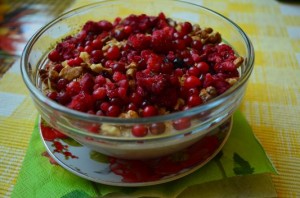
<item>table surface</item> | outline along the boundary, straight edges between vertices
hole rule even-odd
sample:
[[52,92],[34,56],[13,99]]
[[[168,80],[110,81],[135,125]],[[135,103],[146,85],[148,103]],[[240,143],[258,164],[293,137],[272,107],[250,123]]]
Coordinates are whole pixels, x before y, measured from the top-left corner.
[[[248,35],[252,41],[255,49],[255,66],[243,101],[240,108],[252,127],[255,134],[278,170],[279,175],[271,175],[278,197],[300,197],[300,124],[299,120],[300,112],[300,1],[277,1],[273,0],[263,1],[258,0],[252,1],[241,0],[213,1],[204,0],[196,1],[189,1],[201,4],[214,10],[235,21]],[[21,77],[18,59],[21,53],[15,50],[15,56],[8,56],[3,51],[4,41],[2,37],[3,33],[3,23],[1,23],[0,32],[0,54],[0,70],[4,75],[0,74],[0,197],[10,197],[13,188],[17,181],[18,174],[27,149],[37,114],[30,97]],[[0,23],[3,18],[3,10],[8,9],[0,2]],[[11,69],[7,70],[12,63]]]

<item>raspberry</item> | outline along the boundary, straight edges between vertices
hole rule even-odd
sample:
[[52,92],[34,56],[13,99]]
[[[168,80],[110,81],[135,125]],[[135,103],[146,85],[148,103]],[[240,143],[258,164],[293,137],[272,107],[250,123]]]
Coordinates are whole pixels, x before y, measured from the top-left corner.
[[90,94],[92,93],[94,84],[94,79],[92,75],[88,73],[85,73],[87,74],[83,74],[85,75],[81,78],[80,83],[82,91],[83,91]]
[[175,30],[169,27],[167,27],[161,30],[157,30],[152,33],[152,38],[151,42],[153,50],[159,53],[166,53],[172,49],[172,42],[173,38],[172,36],[174,31]]
[[68,104],[68,107],[75,110],[83,112],[87,112],[89,110],[93,109],[94,103],[93,97],[90,95],[83,92],[80,93],[72,98],[72,100],[70,104]]
[[136,73],[137,85],[138,85],[142,87],[151,93],[157,94],[161,93],[168,87],[169,83],[164,74],[150,75],[148,75],[142,72],[138,72]]
[[147,61],[147,68],[152,72],[156,73],[160,73],[163,62],[162,58],[159,56],[155,54],[151,54],[148,60]]
[[79,94],[80,90],[81,92],[81,87],[79,82],[75,81],[70,82],[69,84],[67,84],[66,88],[66,92],[71,96],[75,96],[75,95]]
[[147,36],[143,34],[133,34],[135,35],[131,35],[128,39],[128,44],[132,47],[137,50],[141,50],[146,49],[150,46],[151,42],[151,37],[149,36]]
[[106,89],[104,87],[100,87],[94,91],[93,92],[93,97],[98,100],[101,100],[105,98],[106,96]]

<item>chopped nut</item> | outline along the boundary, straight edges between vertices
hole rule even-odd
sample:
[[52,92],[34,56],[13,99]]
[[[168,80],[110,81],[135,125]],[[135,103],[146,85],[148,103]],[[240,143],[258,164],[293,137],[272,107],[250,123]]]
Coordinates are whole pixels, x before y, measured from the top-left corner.
[[167,108],[161,107],[159,108],[158,109],[158,114],[160,115],[164,115],[170,113],[165,109]]
[[183,23],[178,23],[175,28],[177,32],[181,32],[182,27],[181,24]]
[[203,101],[204,102],[206,102],[211,99],[217,95],[217,92],[215,88],[211,86],[207,87],[205,90],[204,88],[201,90],[199,95]]
[[167,21],[170,26],[175,27],[177,25],[176,21],[170,18],[167,18]]
[[47,79],[47,85],[49,90],[53,90],[53,88],[51,80],[48,78]]
[[130,64],[125,67],[128,68],[137,68],[137,67],[136,63],[132,62]]
[[119,117],[122,118],[138,118],[139,116],[137,112],[132,110],[129,110],[125,113],[121,113]]
[[204,29],[205,32],[209,34],[213,32],[213,29],[210,27],[208,27]]
[[105,51],[109,50],[107,49],[113,46],[118,46],[116,47],[120,48],[125,45],[126,45],[126,42],[124,41],[119,41],[121,42],[118,41],[114,38],[106,42],[106,45],[102,47],[103,52],[104,51]]
[[186,103],[185,102],[182,98],[178,98],[177,101],[176,105],[175,105],[174,109],[177,110],[182,106]]
[[107,68],[103,67],[101,63],[97,63],[99,64],[92,64],[89,66],[92,71],[96,73],[102,73],[100,72],[105,71],[111,73],[112,73],[112,69],[111,68]]
[[217,92],[215,88],[216,87],[210,86],[206,88],[206,90],[210,95],[215,96],[217,95]]
[[197,40],[201,41],[201,37],[199,36],[193,36],[191,37],[193,40]]
[[204,39],[208,38],[209,36],[209,34],[203,30],[204,31],[200,31],[200,37]]
[[195,32],[201,30],[200,25],[198,24],[194,24],[193,27],[193,32]]
[[237,68],[242,64],[244,60],[243,57],[237,57],[233,62],[233,63],[236,67]]
[[211,43],[215,44],[216,43],[220,43],[222,39],[221,40],[221,36],[220,33],[217,32],[215,33],[210,34],[209,38],[208,36],[208,42]]
[[41,79],[41,81],[45,83],[48,79],[48,71],[44,69],[40,69],[39,71],[39,75]]
[[115,126],[107,124],[102,124],[101,127],[101,131],[103,135],[114,136],[120,136],[121,134],[121,132],[119,128]]
[[85,63],[89,65],[90,65],[90,57],[88,53],[86,52],[81,52],[79,56],[83,61]]
[[50,70],[49,71],[49,78],[50,80],[54,80],[58,78],[59,76],[58,72],[52,69]]
[[130,69],[126,70],[126,76],[129,77],[134,78],[135,77],[136,69],[134,68],[128,68]]
[[94,64],[90,65],[90,69],[94,72],[99,73],[103,71],[103,67],[101,63],[99,64]]
[[107,51],[110,47],[110,45],[106,45],[102,47],[103,52],[104,51]]
[[209,100],[210,98],[211,100],[211,95],[208,93],[207,93],[206,89],[203,88],[200,92],[199,95],[201,98],[203,102],[205,102]]
[[130,89],[134,90],[136,85],[136,84],[135,80],[130,80],[128,81],[129,87]]
[[64,61],[60,64],[64,67],[69,67],[69,66],[67,62],[68,61]]
[[80,76],[83,72],[83,68],[79,66],[75,67],[72,67],[68,66],[66,67],[65,67],[60,71],[59,76],[60,77],[64,78],[70,81]]
[[237,82],[238,78],[227,78],[225,81],[227,82],[231,85],[235,84]]

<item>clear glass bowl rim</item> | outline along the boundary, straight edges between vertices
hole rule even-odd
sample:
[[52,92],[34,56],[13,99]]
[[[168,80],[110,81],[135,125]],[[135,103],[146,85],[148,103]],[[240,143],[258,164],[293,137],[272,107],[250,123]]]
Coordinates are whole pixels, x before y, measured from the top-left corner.
[[[106,0],[104,1],[98,2],[82,6],[75,9],[69,11],[61,15],[44,26],[34,34],[28,42],[23,51],[21,58],[21,73],[24,81],[30,92],[34,97],[50,106],[53,109],[64,114],[73,116],[80,120],[84,120],[90,122],[104,123],[119,124],[131,124],[154,123],[168,121],[182,118],[192,116],[197,114],[208,110],[221,103],[225,98],[230,97],[230,95],[245,84],[250,76],[253,69],[254,61],[254,51],[253,46],[250,40],[246,34],[238,25],[228,18],[210,9],[198,4],[193,3],[180,0],[170,0],[178,3],[187,4],[198,7],[198,8],[206,11],[211,14],[215,15],[226,21],[230,24],[239,32],[245,43],[247,47],[246,68],[241,77],[234,85],[225,92],[217,97],[203,104],[193,108],[183,111],[157,116],[141,118],[119,118],[103,116],[98,116],[85,113],[70,109],[53,101],[45,96],[32,82],[26,69],[28,62],[29,57],[29,53],[32,48],[34,44],[42,35],[48,28],[62,20],[71,16],[78,12],[85,11],[93,7],[98,6],[104,6],[108,3],[117,2],[123,2],[120,0]],[[166,1],[168,0],[161,0]]]

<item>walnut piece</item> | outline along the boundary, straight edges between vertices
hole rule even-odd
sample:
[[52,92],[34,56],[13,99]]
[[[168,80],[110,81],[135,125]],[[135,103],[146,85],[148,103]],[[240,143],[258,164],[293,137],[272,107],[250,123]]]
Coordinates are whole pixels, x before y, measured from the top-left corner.
[[73,67],[67,66],[65,67],[60,71],[59,76],[60,77],[67,79],[69,81],[73,80],[74,79],[79,77],[83,72],[83,68],[81,66]]
[[101,127],[101,131],[103,135],[114,136],[120,136],[121,134],[121,132],[119,128],[115,126],[108,124],[102,124]]
[[233,63],[236,67],[237,68],[242,64],[244,60],[243,57],[237,57],[233,62]]
[[200,96],[203,102],[207,102],[209,100],[213,98],[217,95],[217,92],[215,88],[211,86],[210,86],[206,88],[203,88],[200,92],[199,96]]
[[125,113],[121,113],[119,117],[122,118],[138,118],[139,116],[137,112],[132,110],[129,110]]

